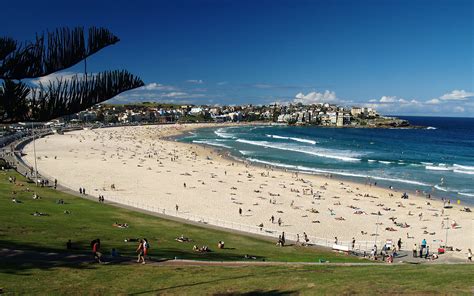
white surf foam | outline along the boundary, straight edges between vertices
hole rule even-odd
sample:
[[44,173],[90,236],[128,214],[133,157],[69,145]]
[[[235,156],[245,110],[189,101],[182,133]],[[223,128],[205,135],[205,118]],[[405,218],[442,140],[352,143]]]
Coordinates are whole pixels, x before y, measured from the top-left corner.
[[435,185],[434,188],[436,188],[438,190],[446,192],[449,191],[445,188],[443,188],[438,185]]
[[387,161],[380,161],[380,160],[377,162],[384,164],[390,164],[393,162]]
[[211,142],[213,141],[197,140],[193,140],[193,143],[202,144],[213,146],[227,148],[233,148],[229,146],[221,143]]
[[267,134],[266,136],[271,138],[280,139],[290,140],[298,142],[307,143],[315,145],[317,143],[316,141],[302,138],[292,137],[288,137],[275,135],[271,135]]
[[368,162],[372,162],[370,163],[375,162],[376,162],[376,160],[368,159]]
[[[308,147],[301,147],[290,145],[284,145],[275,143],[271,143],[266,141],[255,141],[242,139],[238,139],[235,141],[242,143],[269,148],[277,149],[280,150],[296,152],[303,153],[320,157],[352,162],[356,161],[360,161],[360,159],[341,155],[337,155],[333,153],[329,153],[321,149],[315,150],[308,149]],[[345,151],[341,151],[341,153],[346,153]]]
[[474,175],[474,171],[470,171],[458,170],[454,169],[453,172],[456,173],[471,175]]
[[468,166],[464,165],[454,164],[453,166],[459,169],[465,170],[474,171],[474,166]]
[[246,159],[252,162],[260,163],[272,166],[285,168],[289,169],[302,171],[319,174],[331,174],[352,177],[365,178],[363,179],[369,178],[379,180],[409,184],[423,186],[431,186],[431,185],[421,182],[410,180],[401,179],[385,177],[357,174],[339,171],[326,170],[311,168],[303,166],[299,166],[284,164],[265,161],[252,158]]
[[430,126],[429,126],[425,129],[430,130],[435,130],[438,128]]
[[439,166],[425,166],[426,171],[427,170],[444,171],[451,171],[452,169],[447,167]]
[[219,137],[223,138],[230,139],[234,138],[233,134],[228,133],[225,128],[220,128],[216,130],[215,129],[214,134],[215,134]]
[[474,193],[470,193],[458,192],[459,196],[460,195],[472,197],[474,197]]
[[239,150],[239,154],[240,153],[243,155],[250,155],[254,153],[253,151]]

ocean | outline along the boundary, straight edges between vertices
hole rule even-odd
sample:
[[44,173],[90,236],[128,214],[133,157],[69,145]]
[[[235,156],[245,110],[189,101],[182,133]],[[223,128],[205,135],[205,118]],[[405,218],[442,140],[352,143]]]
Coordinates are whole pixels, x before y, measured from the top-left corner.
[[424,129],[378,129],[278,126],[273,125],[263,126],[242,126],[205,128],[194,131],[179,138],[180,141],[207,145],[228,150],[231,155],[258,164],[265,164],[286,169],[316,174],[331,174],[335,177],[365,183],[377,183],[377,186],[391,186],[400,191],[412,191],[419,190],[437,197],[442,197],[474,204],[474,118],[409,117],[398,116],[409,121],[414,125],[426,126]]

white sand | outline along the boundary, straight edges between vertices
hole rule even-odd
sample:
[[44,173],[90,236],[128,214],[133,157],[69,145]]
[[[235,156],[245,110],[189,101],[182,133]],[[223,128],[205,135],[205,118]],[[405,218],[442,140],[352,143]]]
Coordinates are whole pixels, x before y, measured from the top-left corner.
[[[401,193],[381,188],[331,179],[321,176],[300,174],[297,178],[294,173],[254,166],[247,166],[243,163],[230,161],[220,156],[222,152],[194,145],[164,140],[160,138],[196,128],[200,125],[184,126],[173,125],[169,126],[150,126],[126,127],[76,131],[62,135],[53,135],[36,141],[38,171],[52,178],[57,178],[59,183],[73,189],[86,188],[88,194],[97,195],[102,194],[108,200],[135,202],[148,206],[163,208],[169,213],[175,214],[175,204],[179,205],[179,215],[197,215],[245,225],[256,226],[263,223],[266,228],[293,234],[306,232],[310,236],[326,238],[332,243],[336,235],[340,241],[350,241],[354,236],[362,244],[373,244],[375,239],[376,223],[379,218],[378,242],[392,239],[395,243],[400,237],[404,243],[403,248],[411,250],[414,243],[419,244],[424,237],[434,252],[443,241],[447,232],[441,228],[443,219],[448,218],[448,224],[454,219],[460,226],[449,230],[448,244],[463,250],[453,254],[464,258],[468,248],[474,248],[473,214],[460,211],[462,207],[454,204],[452,209],[446,209],[442,215],[442,202],[413,196],[408,200],[400,199]],[[32,145],[28,145],[24,151],[27,155],[24,160],[33,163]],[[396,222],[407,223],[410,227],[402,228],[395,225],[390,218],[396,216]],[[349,206],[356,207],[368,214],[353,214],[357,210]],[[280,217],[284,223],[280,228],[276,222]],[[275,218],[275,225],[268,221],[273,214]],[[385,230],[390,226],[397,231]],[[335,220],[341,216],[345,221]],[[308,194],[303,194],[304,189],[308,190]],[[116,190],[110,189],[113,183]],[[380,212],[381,216],[371,214]],[[170,160],[174,157],[179,157],[174,161]],[[314,196],[309,194],[312,188]],[[367,193],[372,197],[363,197]],[[332,216],[329,209],[335,211]],[[269,203],[272,198],[276,203]],[[240,207],[244,212],[239,214]],[[320,200],[314,197],[320,195]]]

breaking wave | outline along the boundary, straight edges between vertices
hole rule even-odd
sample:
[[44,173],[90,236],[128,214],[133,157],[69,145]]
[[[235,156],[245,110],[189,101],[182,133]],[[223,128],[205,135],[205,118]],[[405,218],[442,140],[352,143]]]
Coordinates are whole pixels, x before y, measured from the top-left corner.
[[375,180],[379,180],[409,184],[423,186],[432,186],[422,182],[410,180],[394,178],[376,176],[357,174],[340,171],[326,170],[311,168],[303,166],[298,166],[272,162],[255,159],[251,158],[247,158],[247,160],[252,162],[264,164],[272,166],[285,168],[295,170],[313,173],[320,174],[331,174],[351,177],[366,178],[370,178]]
[[267,134],[266,136],[271,138],[280,139],[290,140],[298,142],[306,143],[315,145],[317,143],[316,141],[302,138],[292,137],[288,137],[275,135],[271,135]]
[[357,158],[328,153],[321,149],[315,150],[308,149],[308,147],[301,147],[290,145],[284,145],[276,143],[272,143],[265,141],[256,141],[241,139],[237,139],[236,141],[241,143],[275,149],[303,153],[316,156],[344,161],[349,161],[353,162],[355,161],[359,161],[362,159]]
[[191,142],[199,144],[203,144],[213,146],[225,148],[229,148],[227,149],[233,148],[229,146],[221,143],[211,142],[213,141],[198,140],[194,140]]
[[224,128],[220,128],[214,131],[214,133],[219,137],[228,139],[232,139],[234,138],[233,134],[226,132],[226,129]]

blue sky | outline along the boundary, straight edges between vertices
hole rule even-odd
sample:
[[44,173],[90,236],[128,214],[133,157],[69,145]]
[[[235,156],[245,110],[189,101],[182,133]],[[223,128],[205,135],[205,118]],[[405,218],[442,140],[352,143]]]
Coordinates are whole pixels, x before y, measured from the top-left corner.
[[[0,11],[1,34],[24,40],[34,38],[34,33],[62,26],[105,26],[121,38],[121,42],[100,52],[88,60],[88,69],[93,72],[108,69],[125,68],[143,78],[148,86],[119,96],[114,102],[144,101],[160,101],[217,104],[239,104],[243,103],[264,104],[272,102],[303,102],[308,103],[326,101],[349,105],[373,106],[385,114],[401,114],[473,116],[474,112],[474,44],[473,1],[467,0],[398,0],[344,1],[340,0],[314,1],[217,1],[85,1],[78,2],[58,1],[18,1],[3,5]],[[66,74],[81,71],[82,66],[70,68]]]

